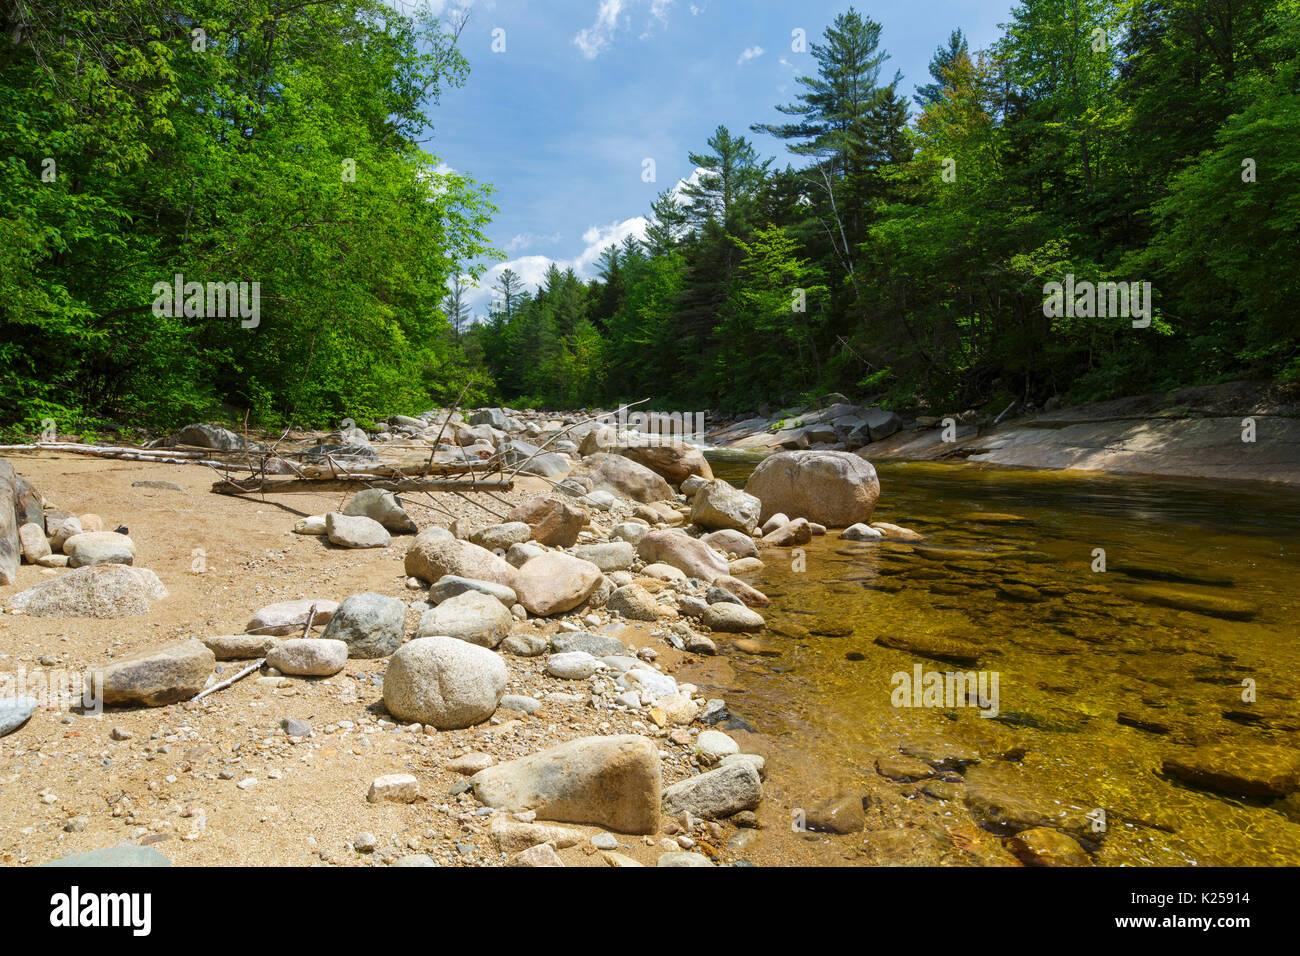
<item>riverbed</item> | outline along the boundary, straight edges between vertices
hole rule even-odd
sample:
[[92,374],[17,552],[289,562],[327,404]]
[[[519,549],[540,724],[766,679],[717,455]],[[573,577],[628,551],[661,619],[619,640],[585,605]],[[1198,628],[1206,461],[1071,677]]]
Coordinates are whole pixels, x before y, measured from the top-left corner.
[[[772,598],[760,653],[742,653],[729,644],[725,661],[696,672],[768,746],[771,766],[764,826],[747,849],[761,862],[1015,864],[1005,840],[1037,819],[1073,835],[1096,865],[1300,865],[1300,801],[1202,790],[1164,772],[1165,760],[1209,743],[1296,748],[1300,741],[1300,649],[1296,620],[1300,492],[1248,484],[1196,482],[914,463],[878,465],[882,490],[874,519],[915,529],[923,542],[841,542],[834,531],[800,550],[764,550],[765,567],[745,579]],[[800,823],[808,805],[845,794],[866,804],[865,826],[847,833],[809,833]],[[918,674],[977,674],[985,696],[900,692]],[[710,453],[714,473],[741,486],[759,456]],[[931,768],[909,776],[918,759]]]

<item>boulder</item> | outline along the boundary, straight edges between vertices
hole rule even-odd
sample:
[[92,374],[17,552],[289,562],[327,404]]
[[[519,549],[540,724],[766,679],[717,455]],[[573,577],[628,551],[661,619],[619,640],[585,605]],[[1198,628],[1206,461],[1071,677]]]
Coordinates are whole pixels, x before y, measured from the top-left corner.
[[31,564],[37,564],[41,559],[51,555],[52,551],[43,526],[39,523],[29,522],[18,528],[18,537],[23,557]]
[[654,439],[641,443],[635,443],[621,450],[621,455],[651,470],[673,485],[680,485],[690,477],[695,476],[705,479],[713,479],[711,467],[699,449],[679,441]]
[[580,473],[591,480],[591,491],[601,491],[642,503],[674,499],[674,493],[668,483],[660,475],[622,455],[596,454],[587,458],[582,462]]
[[405,630],[406,605],[399,599],[375,593],[363,593],[350,596],[339,605],[322,634],[322,639],[343,641],[348,647],[351,658],[381,658],[394,653],[403,641]]
[[636,549],[631,543],[624,541],[598,543],[573,547],[573,555],[578,558],[593,563],[604,573],[630,569],[636,557]]
[[201,638],[202,642],[211,650],[218,661],[235,660],[249,660],[264,657],[281,642],[279,637],[247,634],[220,635]]
[[809,543],[812,537],[811,525],[807,519],[799,517],[779,527],[764,535],[762,539],[763,544],[770,546],[783,547],[793,547]]
[[531,526],[521,521],[512,521],[504,523],[492,525],[472,533],[469,538],[471,542],[494,552],[503,552],[515,544],[521,544],[530,540],[532,536]]
[[762,502],[761,521],[778,512],[828,526],[842,528],[860,522],[869,522],[880,491],[879,483],[874,467],[862,457],[846,452],[818,450],[781,452],[769,456],[760,463],[748,479],[745,490]]
[[1202,746],[1184,753],[1174,754],[1164,758],[1162,768],[1164,773],[1197,786],[1234,796],[1279,797],[1300,790],[1300,754],[1292,748],[1280,746],[1231,743],[1223,743]]
[[527,757],[494,766],[475,775],[470,781],[475,797],[486,806],[513,811],[535,810],[539,819],[594,825],[621,833],[652,834],[658,830],[661,793],[661,763],[657,746],[649,738],[637,735],[615,735],[582,738],[564,743]]
[[622,617],[630,620],[649,621],[656,621],[663,611],[652,595],[642,587],[636,584],[629,584],[614,590],[605,604],[607,610],[618,613]]
[[723,554],[735,553],[738,558],[757,557],[758,549],[756,542],[749,534],[733,529],[724,529],[704,535],[700,539],[712,548]]
[[114,564],[76,568],[51,580],[44,581],[12,597],[10,601],[13,608],[32,616],[81,617],[108,619],[148,613],[151,602],[165,598],[169,594],[152,571]]
[[428,600],[432,603],[436,604],[470,591],[476,591],[493,597],[508,608],[518,601],[513,589],[496,583],[460,577],[453,575],[445,575],[428,589]]
[[417,632],[418,637],[446,636],[488,648],[496,648],[510,632],[514,619],[507,606],[497,598],[474,590],[468,590],[446,600],[422,615]]
[[340,640],[320,638],[294,638],[279,643],[267,653],[267,664],[286,674],[294,676],[331,676],[343,670],[346,665],[349,649],[347,644]]
[[649,532],[642,540],[638,548],[638,554],[647,564],[662,563],[677,568],[689,576],[711,582],[719,575],[728,573],[729,569],[725,558],[702,541],[691,537],[681,530],[666,529]]
[[[65,515],[56,520],[52,527],[47,519],[46,525],[51,547],[54,553],[63,553],[63,546],[68,539],[85,531],[79,518]],[[4,492],[0,486],[0,495]]]
[[599,660],[585,651],[572,651],[568,652],[553,654],[547,659],[546,670],[549,675],[566,680],[584,680],[592,676],[602,666]]
[[264,607],[254,614],[246,626],[246,632],[272,636],[279,636],[302,633],[310,615],[314,626],[325,626],[339,607],[338,602],[322,599],[302,599],[293,601],[281,602]]
[[331,512],[326,515],[326,534],[330,542],[339,547],[354,549],[385,548],[391,545],[391,537],[387,529],[377,521],[363,516],[348,516],[335,512]]
[[134,542],[128,536],[114,532],[99,531],[76,534],[66,539],[63,544],[63,551],[69,558],[69,566],[74,568],[104,564],[133,564],[136,548]]
[[735,762],[684,780],[664,790],[662,798],[662,811],[675,818],[683,812],[707,819],[725,818],[739,811],[756,809],[762,800],[762,785],[758,770],[751,762]]
[[383,692],[385,707],[397,719],[413,721],[442,730],[465,728],[485,721],[494,713],[505,691],[508,675],[504,660],[493,651],[464,641],[439,636],[417,638],[404,645],[393,656],[384,675]]
[[729,575],[721,575],[714,580],[714,586],[734,597],[749,607],[763,607],[771,604],[771,600],[761,592],[742,581]]
[[758,498],[737,489],[726,481],[716,480],[696,491],[693,498],[690,521],[698,526],[709,530],[732,529],[748,534],[756,527],[762,506]]
[[629,655],[628,647],[612,636],[579,631],[556,633],[550,640],[550,645],[556,653],[584,652],[598,658],[602,658],[614,655]]
[[26,696],[0,698],[0,737],[4,737],[18,729],[29,720],[39,707],[39,701],[35,698]]
[[723,602],[709,605],[702,618],[704,624],[714,631],[729,633],[744,633],[761,631],[765,624],[764,619],[756,612],[743,605]]
[[537,498],[520,505],[505,515],[508,522],[522,521],[531,527],[533,539],[545,545],[557,547],[570,547],[577,541],[579,533],[589,520],[588,513],[577,506],[556,498]]
[[517,571],[510,564],[490,551],[475,544],[446,536],[445,529],[437,528],[420,532],[405,555],[405,574],[432,583],[449,574],[472,579],[489,581],[513,588]]
[[256,451],[264,450],[263,446],[255,442],[248,442],[243,438],[222,427],[203,423],[195,423],[182,429],[172,438],[172,444],[186,445],[225,451],[238,451],[246,449]]
[[874,542],[882,540],[885,536],[883,532],[864,523],[859,522],[851,525],[839,534],[839,538],[844,540],[868,542]]
[[559,552],[549,552],[528,560],[517,572],[513,585],[521,605],[531,614],[543,617],[571,610],[586,601],[600,585],[603,578],[600,568],[590,562]]
[[97,682],[91,686],[102,687],[103,702],[108,705],[134,705],[160,706],[188,699],[202,690],[215,668],[216,657],[202,642],[192,639],[159,649],[138,653],[92,670],[86,677]]
[[349,500],[342,510],[342,515],[367,517],[377,522],[390,532],[401,534],[414,534],[418,531],[415,523],[405,512],[401,504],[391,491],[375,488],[369,488],[358,492]]

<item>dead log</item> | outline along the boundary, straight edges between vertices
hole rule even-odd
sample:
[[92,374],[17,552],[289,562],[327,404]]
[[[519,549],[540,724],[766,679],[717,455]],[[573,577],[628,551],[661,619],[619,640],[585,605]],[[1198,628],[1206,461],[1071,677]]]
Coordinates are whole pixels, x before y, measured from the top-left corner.
[[254,479],[244,482],[230,480],[215,482],[210,490],[214,493],[229,495],[300,493],[325,493],[376,488],[397,492],[447,491],[510,491],[513,487],[513,480],[431,479],[408,479],[377,475],[338,475],[328,478]]

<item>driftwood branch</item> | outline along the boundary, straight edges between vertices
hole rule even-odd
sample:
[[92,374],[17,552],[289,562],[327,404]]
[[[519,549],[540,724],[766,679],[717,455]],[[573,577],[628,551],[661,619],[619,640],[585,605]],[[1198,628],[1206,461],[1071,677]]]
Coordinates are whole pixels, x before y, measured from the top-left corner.
[[269,479],[243,484],[233,480],[225,480],[214,483],[211,490],[217,494],[236,495],[287,493],[317,493],[352,490],[362,487],[378,488],[395,492],[496,490],[511,491],[514,483],[509,480],[479,481],[450,479],[411,479],[369,474],[341,474],[331,478],[303,478]]

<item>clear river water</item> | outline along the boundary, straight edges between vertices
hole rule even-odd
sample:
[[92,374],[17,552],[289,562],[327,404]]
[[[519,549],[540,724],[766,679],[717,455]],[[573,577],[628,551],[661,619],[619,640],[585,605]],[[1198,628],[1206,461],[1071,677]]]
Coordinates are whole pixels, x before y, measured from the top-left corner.
[[[882,491],[874,518],[920,531],[922,542],[851,543],[831,532],[799,550],[763,550],[764,568],[743,578],[770,596],[762,653],[731,652],[723,693],[732,709],[773,743],[772,792],[790,808],[843,785],[878,794],[882,781],[874,763],[883,755],[919,755],[946,771],[930,779],[896,783],[880,825],[920,828],[939,849],[930,863],[996,863],[999,854],[959,853],[1017,830],[1040,809],[1069,818],[1095,863],[1106,865],[1300,865],[1300,799],[1242,796],[1195,787],[1163,771],[1165,760],[1209,743],[1300,749],[1300,627],[1297,623],[1300,492],[1268,486],[978,468],[970,465],[877,464]],[[974,672],[985,677],[984,694],[923,696],[898,689],[919,672]],[[711,450],[714,474],[741,486],[760,456]],[[828,854],[853,857],[860,835],[821,838]],[[897,855],[917,855],[917,841],[895,841]]]

